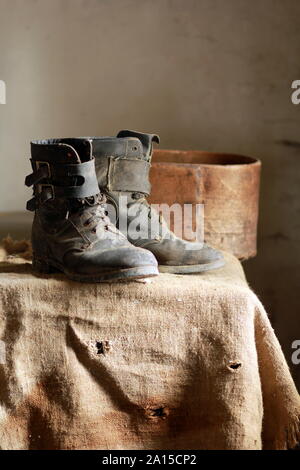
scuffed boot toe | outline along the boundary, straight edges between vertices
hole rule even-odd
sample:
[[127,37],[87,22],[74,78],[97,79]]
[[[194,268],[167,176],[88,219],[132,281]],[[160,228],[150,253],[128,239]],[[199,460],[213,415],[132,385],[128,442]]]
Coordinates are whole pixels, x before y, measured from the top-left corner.
[[158,275],[158,271],[157,262],[153,254],[145,250],[127,246],[113,250],[101,251],[99,253],[91,252],[70,252],[65,255],[64,264],[69,278],[83,282],[100,282],[109,279],[110,281],[129,280],[132,278],[136,279]]
[[169,273],[180,274],[199,273],[219,268],[224,265],[224,258],[221,252],[218,251],[205,244],[204,245],[187,242],[180,239],[169,241],[169,252],[171,255],[168,260],[164,259],[159,260],[159,271]]

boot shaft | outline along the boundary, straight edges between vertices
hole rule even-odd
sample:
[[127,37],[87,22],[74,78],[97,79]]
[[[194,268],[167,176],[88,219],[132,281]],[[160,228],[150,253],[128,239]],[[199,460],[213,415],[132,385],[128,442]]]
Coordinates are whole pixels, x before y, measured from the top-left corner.
[[149,180],[153,142],[159,143],[159,137],[154,134],[149,134],[126,130],[122,130],[114,137],[92,138],[93,150],[96,162],[96,170],[99,186],[114,199],[122,192],[130,198],[130,193],[141,193],[146,196],[150,194],[151,188]]
[[33,173],[26,177],[25,183],[28,187],[33,186],[33,193],[34,197],[27,203],[27,209],[33,211],[38,209],[52,201],[58,203],[65,202],[76,199],[83,199],[95,196],[99,193],[99,189],[95,171],[95,163],[92,153],[92,148],[91,141],[84,139],[50,139],[48,140],[39,140],[31,142],[31,162]]
[[153,146],[154,142],[159,143],[159,137],[155,134],[149,134],[126,130],[121,130],[116,137],[92,138],[94,155],[96,160],[96,172],[100,188],[105,192],[108,202],[108,210],[110,217],[125,236],[132,242],[144,244],[146,240],[153,237],[157,239],[162,235],[163,227],[157,213],[153,213],[150,218],[150,207],[146,199],[151,191],[149,176]]

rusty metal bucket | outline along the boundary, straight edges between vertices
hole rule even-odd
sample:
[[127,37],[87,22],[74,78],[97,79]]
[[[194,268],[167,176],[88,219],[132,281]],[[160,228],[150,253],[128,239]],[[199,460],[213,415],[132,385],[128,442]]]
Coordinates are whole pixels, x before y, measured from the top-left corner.
[[[232,253],[240,259],[245,259],[255,256],[257,251],[256,246],[261,162],[255,158],[239,155],[198,151],[164,150],[155,150],[153,157],[150,178],[152,190],[149,202],[156,204],[164,203],[170,205],[175,203],[184,204],[204,204],[204,228],[205,240],[212,246]],[[195,225],[192,220],[190,225]]]

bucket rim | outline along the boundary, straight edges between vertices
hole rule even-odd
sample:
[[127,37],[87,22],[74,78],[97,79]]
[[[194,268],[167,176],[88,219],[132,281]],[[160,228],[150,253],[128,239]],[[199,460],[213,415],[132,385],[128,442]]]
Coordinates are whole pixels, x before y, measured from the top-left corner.
[[[206,166],[211,167],[223,167],[225,168],[230,167],[261,166],[261,160],[257,158],[244,155],[226,152],[213,152],[202,150],[192,150],[154,149],[152,163],[157,165],[161,164],[178,165]],[[163,154],[171,156],[172,154],[176,155],[185,154],[190,154],[195,157],[201,157],[214,158],[221,160],[217,162],[200,161],[184,161],[156,160],[157,154]],[[220,161],[224,158],[224,162]]]

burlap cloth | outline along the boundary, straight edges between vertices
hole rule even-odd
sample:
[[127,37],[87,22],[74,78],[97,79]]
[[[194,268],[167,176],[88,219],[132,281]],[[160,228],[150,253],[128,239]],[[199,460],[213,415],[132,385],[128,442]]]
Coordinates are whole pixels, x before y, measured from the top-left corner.
[[0,366],[0,446],[4,449],[281,449],[294,446],[299,440],[300,401],[281,350],[262,305],[247,285],[240,263],[232,255],[226,255],[226,266],[219,270],[201,275],[161,275],[150,283],[84,284],[69,281],[62,275],[39,276],[32,273],[27,243],[16,245],[6,242],[6,249],[2,248],[0,268],[0,338],[5,346],[5,355]]

